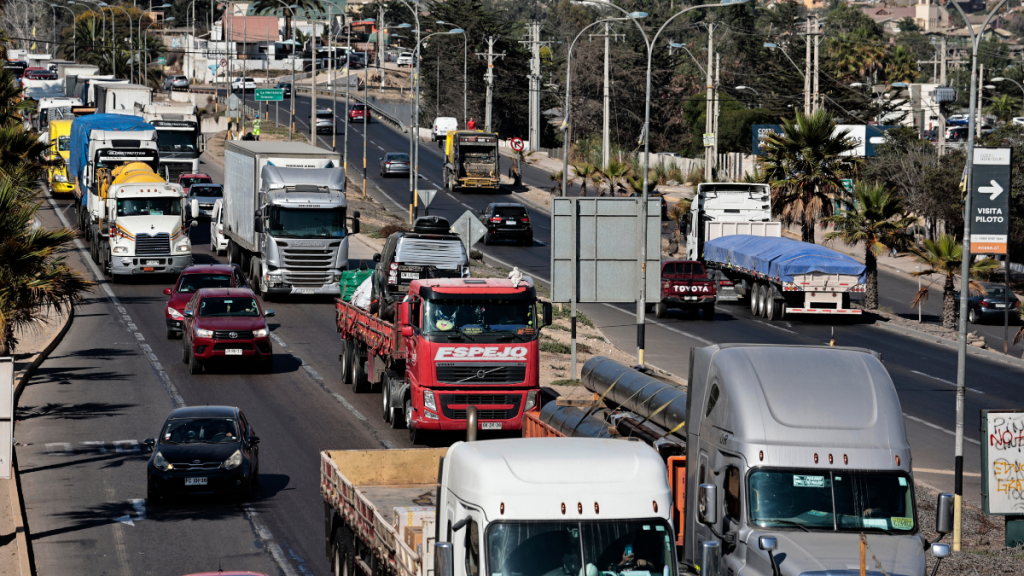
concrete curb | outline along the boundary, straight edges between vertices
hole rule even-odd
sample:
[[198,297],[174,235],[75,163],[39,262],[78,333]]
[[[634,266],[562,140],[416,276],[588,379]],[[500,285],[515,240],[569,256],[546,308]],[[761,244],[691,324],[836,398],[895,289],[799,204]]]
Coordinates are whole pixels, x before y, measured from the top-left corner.
[[[883,322],[876,322],[874,326],[903,335],[938,344],[954,349],[958,349],[958,343],[957,341],[927,333],[917,330]],[[1024,367],[1024,359],[1018,358],[1000,353],[990,349],[977,348],[969,345],[967,345],[967,353],[991,360],[1002,362],[1020,367]]]
[[[15,465],[12,480],[9,484],[11,506],[14,516],[15,536],[18,552],[19,569],[21,576],[30,576],[34,575],[31,547],[28,541],[28,535],[24,512],[24,503],[21,497],[20,477],[18,473],[17,458],[15,454]],[[43,350],[36,354],[29,365],[17,375],[17,381],[14,392],[15,408],[25,387],[38,368],[61,342],[73,323],[75,312],[72,304],[62,321],[62,326],[51,338]]]

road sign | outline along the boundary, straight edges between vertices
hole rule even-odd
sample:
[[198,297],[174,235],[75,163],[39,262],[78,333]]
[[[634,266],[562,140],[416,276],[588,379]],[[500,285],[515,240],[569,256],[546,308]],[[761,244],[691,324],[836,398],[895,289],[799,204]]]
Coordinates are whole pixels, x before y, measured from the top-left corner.
[[525,149],[525,145],[522,139],[517,137],[513,137],[510,141],[510,145],[513,150],[520,152]]
[[456,221],[452,226],[452,230],[461,238],[466,249],[467,255],[470,253],[471,247],[481,240],[487,232],[486,228],[471,211],[466,210]]
[[166,65],[166,57],[159,57],[156,62],[159,66],[163,66]]
[[267,88],[259,89],[260,88],[254,90],[254,100],[258,102],[261,101],[283,101],[284,97],[284,90],[277,88]]
[[1009,219],[1009,200],[1011,181],[1011,148],[975,148],[973,161],[972,198],[970,249],[972,254],[1006,254]]
[[227,60],[225,59],[221,59],[219,64],[220,64],[221,67],[227,66]]
[[842,186],[846,193],[852,194],[854,188],[852,179],[842,179]]
[[416,192],[419,202],[424,208],[428,207],[437,193],[437,189],[417,189]]
[[703,136],[703,143],[705,147],[710,147],[714,146],[715,133],[704,133]]

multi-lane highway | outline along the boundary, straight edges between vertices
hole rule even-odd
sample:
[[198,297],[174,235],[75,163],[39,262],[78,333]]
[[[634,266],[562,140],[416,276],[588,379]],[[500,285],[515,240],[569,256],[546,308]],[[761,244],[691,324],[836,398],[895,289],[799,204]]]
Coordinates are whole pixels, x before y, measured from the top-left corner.
[[[162,290],[171,280],[102,284],[79,309],[73,327],[22,397],[18,428],[18,456],[38,573],[183,574],[221,568],[291,575],[329,573],[324,553],[317,452],[326,448],[390,448],[410,446],[405,431],[392,430],[380,419],[379,395],[358,395],[339,382],[334,314],[329,300],[288,299],[268,305],[278,312],[271,325],[276,353],[273,374],[238,374],[226,369],[191,377],[181,361],[181,341],[165,339]],[[880,351],[900,395],[914,456],[915,478],[944,489],[952,489],[955,350],[860,323],[792,320],[768,324],[739,305],[720,305],[714,322],[694,321],[683,315],[662,320],[648,319],[647,356],[650,363],[685,377],[688,347],[714,343],[823,344],[834,331],[839,344]],[[145,500],[145,451],[141,440],[154,436],[167,413],[177,405],[227,404],[241,407],[261,438],[261,485],[257,499],[244,505],[210,499],[152,507]],[[968,500],[979,501],[978,413],[981,408],[1024,408],[1018,386],[1024,371],[1013,365],[970,357],[967,400],[966,489]],[[384,152],[408,150],[407,137],[386,124],[371,122],[368,135],[371,195],[390,209],[405,215],[409,196],[407,179],[378,179],[375,165]],[[533,247],[478,246],[489,258],[522,268],[543,283],[548,277],[548,215],[533,210],[536,243]],[[582,308],[622,350],[632,350],[635,344],[634,319],[630,308],[590,304]],[[514,201],[514,194],[452,195],[440,192],[430,212],[453,220],[467,210],[476,210],[495,200]],[[916,288],[916,281],[882,272],[883,304],[900,311]],[[421,187],[439,188],[441,161],[436,145],[421,145]],[[73,213],[69,199],[58,199],[38,214],[45,227],[60,227]],[[350,125],[350,177],[361,179],[362,125]],[[206,226],[192,229],[196,262],[224,261],[209,252]],[[80,249],[68,261],[88,277],[103,278]],[[527,166],[525,181],[543,187],[549,182],[544,172]],[[202,168],[220,182],[224,174],[217,164],[207,163]],[[298,119],[308,118],[309,98],[299,96]],[[927,315],[938,314],[938,297],[924,308]],[[823,386],[829,385],[830,374],[818,374]],[[365,245],[352,258],[370,256]]]

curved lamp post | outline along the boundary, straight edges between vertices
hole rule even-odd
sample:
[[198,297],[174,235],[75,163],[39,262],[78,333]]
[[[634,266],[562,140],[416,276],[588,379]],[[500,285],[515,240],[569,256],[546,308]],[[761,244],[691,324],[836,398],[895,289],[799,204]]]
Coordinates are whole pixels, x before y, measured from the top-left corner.
[[[114,73],[116,76],[116,16],[112,13],[112,60],[114,68]],[[120,6],[108,5],[111,9],[117,8],[125,13],[129,24],[129,43],[132,37],[132,28],[131,30],[132,20],[130,14],[127,10]],[[134,65],[130,60],[130,69],[129,80],[132,79],[134,71]]]
[[996,77],[991,79],[992,82],[1010,82],[1014,84],[1024,92],[1024,87],[1021,83],[1006,77]]

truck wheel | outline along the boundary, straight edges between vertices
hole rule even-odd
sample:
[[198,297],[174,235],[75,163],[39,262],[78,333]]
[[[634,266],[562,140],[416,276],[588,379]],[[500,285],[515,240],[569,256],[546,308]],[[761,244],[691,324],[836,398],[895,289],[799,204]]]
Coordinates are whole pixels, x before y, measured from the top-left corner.
[[665,318],[667,315],[668,309],[666,305],[661,302],[657,302],[654,306],[655,314],[657,318]]
[[404,418],[406,426],[409,432],[409,439],[412,444],[422,443],[424,435],[424,431],[418,430],[413,427],[412,418],[412,412],[411,399],[407,398],[405,402],[404,413]]
[[262,285],[261,262],[260,258],[256,257],[251,257],[250,262],[249,270],[250,286],[251,290],[259,297],[263,293],[261,289]]
[[334,550],[334,560],[332,568],[334,576],[349,576],[353,573],[351,563],[352,558],[351,541],[351,534],[346,527],[342,527],[335,533]]
[[384,421],[389,423],[391,422],[392,412],[390,405],[390,384],[388,376],[390,372],[386,371],[381,375],[382,416]]
[[772,322],[777,319],[777,315],[778,303],[775,297],[775,290],[773,286],[768,292],[765,302],[765,308],[764,317]]
[[[406,426],[406,409],[402,407],[392,407],[392,413],[390,422],[392,429],[400,429]],[[400,406],[406,405],[400,399],[396,402]]]
[[748,289],[746,290],[749,301],[751,314],[756,317],[758,314],[758,286],[755,284],[750,284]]
[[762,318],[767,318],[767,303],[770,297],[769,294],[769,286],[762,284],[759,289],[759,304],[758,302],[759,313]]
[[366,361],[361,358],[357,350],[353,350],[351,366],[351,380],[354,393],[364,393],[369,392],[370,384],[367,379],[365,368]]
[[341,378],[342,384],[351,384],[350,371],[350,345],[348,339],[342,339],[341,348],[341,353],[339,354],[339,358],[341,365]]

